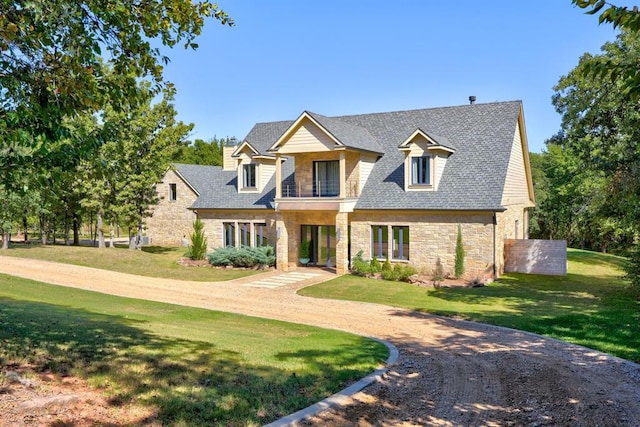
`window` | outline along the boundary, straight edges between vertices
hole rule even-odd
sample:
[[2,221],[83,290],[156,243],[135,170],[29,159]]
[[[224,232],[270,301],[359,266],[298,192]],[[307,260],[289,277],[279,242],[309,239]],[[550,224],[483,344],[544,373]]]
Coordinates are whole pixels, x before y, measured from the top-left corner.
[[412,157],[411,159],[412,185],[430,185],[430,156],[423,156],[421,157]]
[[243,167],[243,188],[256,188],[256,164],[244,164]]
[[393,236],[393,251],[392,258],[398,260],[409,260],[409,227],[405,226],[392,226]]
[[223,242],[225,247],[235,247],[235,223],[223,223],[223,232],[224,230]]
[[257,247],[261,247],[266,246],[268,245],[267,236],[267,231],[266,224],[262,223],[259,223],[254,225],[255,239],[254,246]]
[[240,240],[241,246],[245,246],[247,247],[251,246],[251,224],[249,223],[239,223]]
[[176,201],[177,199],[177,185],[174,183],[170,183],[169,186],[169,201]]
[[371,252],[373,257],[380,259],[387,259],[388,255],[388,227],[381,225],[375,225],[371,227],[372,231],[372,248]]

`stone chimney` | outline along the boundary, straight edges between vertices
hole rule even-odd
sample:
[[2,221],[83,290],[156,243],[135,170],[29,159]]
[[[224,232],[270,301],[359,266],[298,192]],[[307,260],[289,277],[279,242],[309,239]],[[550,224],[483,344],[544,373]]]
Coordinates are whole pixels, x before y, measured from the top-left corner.
[[230,137],[227,141],[223,147],[223,171],[231,171],[236,170],[237,166],[237,160],[231,156],[236,149],[237,149],[238,143],[237,139],[234,137]]

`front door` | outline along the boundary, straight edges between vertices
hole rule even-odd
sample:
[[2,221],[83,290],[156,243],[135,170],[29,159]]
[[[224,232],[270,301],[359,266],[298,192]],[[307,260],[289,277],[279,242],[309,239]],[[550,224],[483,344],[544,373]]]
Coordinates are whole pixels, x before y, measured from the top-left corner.
[[313,176],[314,196],[326,197],[339,195],[340,187],[340,172],[339,161],[314,161]]
[[301,225],[301,241],[306,240],[311,242],[310,259],[309,265],[323,266],[330,267],[335,267],[336,263],[336,226],[312,225]]

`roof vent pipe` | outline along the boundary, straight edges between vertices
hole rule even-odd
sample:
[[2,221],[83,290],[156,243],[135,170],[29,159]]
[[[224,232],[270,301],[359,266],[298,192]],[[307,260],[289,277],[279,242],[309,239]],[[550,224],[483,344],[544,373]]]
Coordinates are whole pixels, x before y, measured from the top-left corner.
[[472,96],[474,95],[468,97],[470,104],[471,105],[475,104],[476,98],[476,96]]

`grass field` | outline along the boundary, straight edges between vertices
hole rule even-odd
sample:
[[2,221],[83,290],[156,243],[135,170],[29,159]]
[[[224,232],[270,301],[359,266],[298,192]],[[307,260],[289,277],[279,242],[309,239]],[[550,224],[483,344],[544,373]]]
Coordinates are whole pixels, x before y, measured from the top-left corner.
[[50,285],[0,274],[0,366],[28,366],[37,372],[51,371],[59,375],[72,375],[86,378],[90,385],[104,389],[113,404],[125,406],[134,403],[154,408],[160,425],[262,425],[316,402],[376,369],[387,357],[388,351],[384,345],[372,340],[340,332],[281,322],[172,305],[124,298]]
[[144,247],[142,251],[130,250],[126,247],[99,249],[95,247],[28,244],[12,244],[9,250],[0,251],[0,255],[45,260],[84,266],[151,277],[161,277],[181,280],[204,281],[221,281],[230,280],[255,274],[256,270],[248,270],[222,269],[180,266],[176,262],[187,252],[185,247],[166,247],[154,246]]
[[406,308],[418,311],[456,317],[533,332],[582,345],[615,355],[636,362],[640,362],[640,304],[621,278],[622,258],[610,255],[570,249],[568,253],[569,265],[569,274],[565,277],[513,274],[506,274],[497,282],[481,288],[421,288],[406,283],[392,282],[349,276],[343,276],[327,282],[303,289],[298,293],[308,296],[371,302]]

